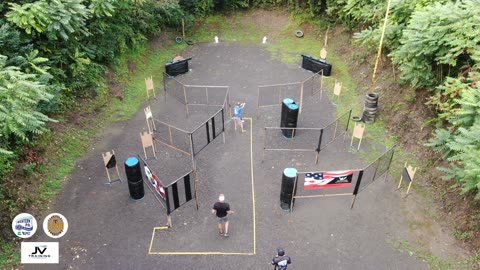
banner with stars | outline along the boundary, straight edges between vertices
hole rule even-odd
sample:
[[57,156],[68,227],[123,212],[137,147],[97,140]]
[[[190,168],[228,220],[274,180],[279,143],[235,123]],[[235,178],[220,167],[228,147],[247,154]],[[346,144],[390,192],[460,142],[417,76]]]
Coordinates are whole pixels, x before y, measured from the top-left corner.
[[146,163],[144,163],[144,168],[145,174],[148,180],[148,183],[155,189],[157,197],[158,195],[164,200],[166,200],[166,196],[164,188],[161,182],[155,174],[153,174],[149,167],[148,167]]
[[305,176],[304,189],[309,189],[330,188],[337,188],[350,187],[352,181],[353,175],[355,171],[348,170],[346,171],[330,171],[318,172],[306,173]]

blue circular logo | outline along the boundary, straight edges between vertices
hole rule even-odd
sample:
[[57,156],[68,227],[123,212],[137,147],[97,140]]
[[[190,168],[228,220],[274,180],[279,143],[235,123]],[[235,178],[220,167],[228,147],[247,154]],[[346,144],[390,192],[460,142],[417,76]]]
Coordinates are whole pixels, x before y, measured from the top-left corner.
[[37,229],[37,224],[36,219],[30,214],[26,213],[22,213],[20,214],[19,214],[13,219],[12,224],[12,229],[16,236],[20,237],[21,238],[28,238],[34,235]]

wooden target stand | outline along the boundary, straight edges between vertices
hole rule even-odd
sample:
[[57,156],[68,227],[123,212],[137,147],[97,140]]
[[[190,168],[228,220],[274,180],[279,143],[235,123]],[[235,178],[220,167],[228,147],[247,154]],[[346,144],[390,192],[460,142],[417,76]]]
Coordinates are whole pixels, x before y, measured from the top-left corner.
[[361,123],[355,122],[355,124],[353,132],[351,139],[351,142],[350,147],[353,148],[353,144],[354,138],[359,139],[359,143],[357,149],[357,151],[359,151],[363,137],[365,129],[365,124]]
[[[118,182],[116,181],[122,182],[119,171],[117,162],[116,161],[115,153],[113,149],[112,148],[111,152],[107,152],[103,153],[102,154],[103,159],[106,172],[108,178],[108,182],[106,183],[105,184],[111,187],[113,182]],[[112,180],[110,175],[109,170],[115,168],[116,173],[118,178],[114,180]]]
[[153,80],[152,76],[145,78],[146,89],[147,95],[147,99],[151,98],[150,97],[150,91],[155,99],[156,95]]
[[[324,44],[321,50],[320,51],[320,59],[324,60],[326,62],[327,57],[328,53],[326,47],[327,49],[328,34],[329,28],[327,28],[325,35]],[[322,93],[323,89],[323,80],[325,77],[323,73],[323,69],[322,68],[321,73],[320,88],[320,92]],[[322,99],[322,95],[323,94],[321,94],[320,99]]]
[[334,101],[334,100],[338,100],[341,93],[342,87],[343,84],[340,82],[336,80],[335,81],[334,88],[333,92],[332,103],[334,106],[338,106],[337,105]]
[[406,182],[409,183],[408,186],[406,193],[406,197],[409,193],[409,191],[413,182],[414,177],[417,169],[417,167],[414,168],[410,165],[407,166],[407,162],[406,162],[403,169],[397,189],[398,191],[401,187],[402,182]]
[[141,141],[145,157],[145,160],[148,160],[147,152],[146,149],[150,147],[152,148],[152,152],[155,159],[157,159],[155,146],[153,137],[151,132],[147,131],[140,133],[141,139]]
[[148,132],[151,133],[155,130],[156,130],[155,121],[154,121],[150,106],[147,106],[144,110],[146,120],[147,124]]

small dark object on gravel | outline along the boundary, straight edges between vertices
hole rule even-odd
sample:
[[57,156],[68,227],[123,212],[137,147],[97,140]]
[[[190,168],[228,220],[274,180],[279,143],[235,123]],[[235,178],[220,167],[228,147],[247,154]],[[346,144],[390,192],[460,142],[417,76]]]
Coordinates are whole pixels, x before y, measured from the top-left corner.
[[193,45],[195,43],[193,41],[189,40],[185,40],[185,43],[189,45]]

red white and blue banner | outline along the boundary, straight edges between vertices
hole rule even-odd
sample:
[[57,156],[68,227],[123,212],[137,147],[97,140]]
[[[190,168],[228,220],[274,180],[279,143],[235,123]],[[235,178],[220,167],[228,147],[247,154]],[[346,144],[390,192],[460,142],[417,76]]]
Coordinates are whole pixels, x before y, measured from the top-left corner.
[[345,171],[334,171],[314,172],[305,174],[304,189],[311,189],[332,188],[338,188],[349,187],[352,185],[352,181],[353,175],[355,171],[347,170]]
[[164,187],[163,186],[157,176],[152,173],[152,172],[146,164],[144,162],[144,168],[145,174],[149,182],[155,190],[157,195],[158,195],[164,200],[166,200],[166,196]]

